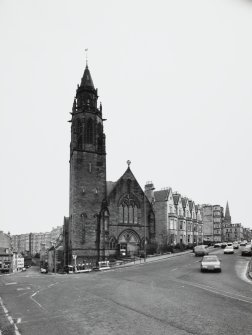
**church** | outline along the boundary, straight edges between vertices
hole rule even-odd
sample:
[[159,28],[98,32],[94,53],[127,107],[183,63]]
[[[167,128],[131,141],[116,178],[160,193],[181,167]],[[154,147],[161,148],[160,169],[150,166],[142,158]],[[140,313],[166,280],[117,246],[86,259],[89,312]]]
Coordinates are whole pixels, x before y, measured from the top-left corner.
[[98,92],[94,84],[87,64],[81,82],[77,87],[72,109],[71,128],[70,159],[69,216],[64,218],[63,238],[64,254],[64,265],[70,265],[76,263],[90,262],[95,263],[101,260],[124,255],[130,256],[135,255],[143,255],[155,242],[155,217],[152,204],[149,200],[140,186],[130,168],[130,161],[127,162],[128,167],[121,177],[115,182],[106,181],[106,138],[103,125],[102,105],[98,103]]

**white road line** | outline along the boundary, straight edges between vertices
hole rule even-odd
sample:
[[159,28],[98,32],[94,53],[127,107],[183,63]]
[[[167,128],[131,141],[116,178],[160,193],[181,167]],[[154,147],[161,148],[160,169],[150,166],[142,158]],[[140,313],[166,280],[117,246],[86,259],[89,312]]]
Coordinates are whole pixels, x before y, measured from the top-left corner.
[[19,287],[18,289],[17,287],[17,291],[20,291],[32,289],[29,287],[23,288]]
[[50,284],[48,287],[48,288],[53,286],[59,283],[57,281],[56,283]]
[[170,270],[173,271],[177,270],[177,268],[176,268],[172,269]]
[[[7,309],[4,305],[1,296],[0,298],[0,304],[3,309],[6,316],[10,323],[11,324],[13,324],[15,332],[15,335],[21,335],[15,323],[14,322],[14,321],[10,315],[9,314]],[[20,321],[21,323],[21,318]]]
[[180,280],[177,280],[177,282],[180,282],[186,285],[196,287],[210,292],[236,300],[252,304],[252,298],[248,297],[235,293],[229,292],[215,288],[210,286],[204,285],[197,283],[188,282]]
[[40,308],[45,309],[42,305],[33,298],[38,292],[39,294],[39,290],[37,291],[30,296],[30,299],[37,304]]
[[5,283],[5,285],[14,285],[18,283],[16,282],[8,282],[10,283]]

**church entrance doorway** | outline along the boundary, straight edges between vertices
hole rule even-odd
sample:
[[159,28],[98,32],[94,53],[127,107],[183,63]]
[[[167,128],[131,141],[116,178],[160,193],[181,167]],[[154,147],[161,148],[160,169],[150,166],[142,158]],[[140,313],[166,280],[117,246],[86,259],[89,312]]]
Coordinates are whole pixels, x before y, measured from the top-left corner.
[[118,243],[120,247],[120,255],[122,252],[129,256],[133,255],[137,255],[139,254],[140,244],[140,239],[138,235],[135,231],[128,229],[127,229],[120,234],[118,238]]

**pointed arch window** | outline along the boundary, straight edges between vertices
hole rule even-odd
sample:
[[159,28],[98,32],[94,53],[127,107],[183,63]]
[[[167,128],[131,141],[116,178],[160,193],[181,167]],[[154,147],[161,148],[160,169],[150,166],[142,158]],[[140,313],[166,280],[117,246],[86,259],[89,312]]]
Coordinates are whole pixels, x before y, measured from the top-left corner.
[[137,224],[138,222],[138,213],[139,203],[135,196],[134,196],[131,194],[127,194],[120,200],[119,207],[119,222],[125,224]]
[[86,143],[89,144],[93,144],[93,132],[94,134],[93,127],[93,123],[92,119],[88,119],[87,123],[86,132]]
[[102,151],[103,141],[103,134],[102,127],[101,123],[98,123],[97,128],[97,132],[98,136],[97,141],[97,147],[98,151]]
[[77,145],[77,149],[82,149],[82,138],[81,134],[78,138]]
[[116,249],[116,239],[113,237],[111,237],[109,243],[109,249]]
[[80,134],[81,132],[81,128],[82,128],[80,119],[77,119],[76,122],[76,134]]

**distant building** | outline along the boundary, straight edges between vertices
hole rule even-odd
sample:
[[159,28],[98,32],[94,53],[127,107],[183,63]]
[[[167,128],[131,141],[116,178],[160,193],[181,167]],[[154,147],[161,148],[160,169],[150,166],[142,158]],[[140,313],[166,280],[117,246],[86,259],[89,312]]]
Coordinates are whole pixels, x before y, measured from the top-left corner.
[[62,235],[63,230],[63,226],[57,226],[56,228],[52,228],[51,232],[46,232],[23,234],[17,235],[13,235],[11,236],[12,240],[12,244],[13,250],[14,251],[18,253],[22,253],[27,255],[29,254],[33,256],[38,253],[40,253],[41,248],[42,244],[46,249],[49,249],[54,244],[55,244],[60,235]]
[[222,233],[223,217],[223,207],[222,207],[219,205],[214,205],[213,208],[213,242],[217,243],[222,241],[222,237],[223,231]]
[[148,182],[145,186],[145,193],[150,201],[152,202],[155,214],[156,228],[156,238],[159,248],[165,249],[165,246],[172,246],[179,244],[189,245],[202,243],[203,239],[202,222],[199,206],[195,205],[194,201],[182,196],[177,192],[173,192],[170,187],[154,192],[154,186],[152,182]]
[[0,231],[0,248],[5,249],[11,250],[12,245],[11,244],[11,238],[10,233],[6,234],[2,231]]
[[214,240],[213,218],[213,206],[208,204],[205,204],[201,206],[201,213],[203,225],[203,231],[204,241],[209,242],[213,242]]
[[227,242],[241,241],[244,239],[243,232],[243,228],[241,224],[242,223],[231,224],[233,223],[224,223],[223,226],[223,240]]

